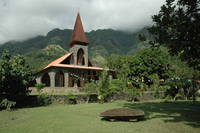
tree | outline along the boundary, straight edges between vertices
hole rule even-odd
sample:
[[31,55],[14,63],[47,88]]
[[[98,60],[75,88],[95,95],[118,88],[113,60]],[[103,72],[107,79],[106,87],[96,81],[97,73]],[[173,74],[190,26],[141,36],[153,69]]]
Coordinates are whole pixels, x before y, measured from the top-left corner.
[[2,56],[2,61],[0,65],[0,94],[2,98],[5,98],[9,100],[9,101],[13,101],[17,102],[17,104],[21,102],[22,98],[28,94],[29,92],[28,88],[33,80],[35,78],[32,76],[32,72],[29,69],[29,65],[27,64],[25,59],[22,55],[14,56],[13,60],[10,60],[10,52],[5,50]]
[[93,82],[89,83],[86,83],[84,89],[84,90],[86,93],[87,103],[88,103],[90,99],[90,95],[92,94],[96,94],[97,92],[97,84]]
[[154,49],[146,48],[137,53],[135,57],[131,60],[130,67],[130,71],[129,75],[134,77],[148,79],[150,78],[150,76],[156,73],[157,73],[160,78],[167,78],[168,76],[167,72],[168,68],[168,53],[163,51],[164,50],[158,49]]
[[117,76],[119,79],[123,81],[123,82],[125,86],[127,81],[126,79],[128,76],[130,72],[130,60],[134,57],[128,56],[124,55],[126,56],[124,56],[116,54],[112,54],[107,58],[106,59],[106,64],[109,68],[110,69],[116,70]]
[[98,99],[101,100],[102,104],[106,99],[108,94],[109,94],[109,90],[110,84],[108,71],[104,69],[99,75],[100,80],[99,81],[97,85],[98,91]]
[[109,89],[109,93],[119,93],[125,90],[125,86],[126,87],[122,81],[123,80],[116,79],[112,79],[110,85]]
[[153,37],[154,38],[152,42],[149,42],[153,45],[157,44],[158,45],[163,45],[167,47],[171,53],[176,55],[180,54],[180,58],[185,61],[189,64],[189,66],[195,67],[197,68],[200,61],[199,57],[200,51],[200,33],[200,20],[199,22],[200,16],[200,1],[198,0],[179,0],[175,2],[175,0],[166,0],[166,5],[162,6],[160,11],[157,15],[153,15],[152,18],[155,23],[155,25],[148,29],[149,32]]
[[[166,0],[166,4],[162,6],[160,11],[157,15],[153,15],[152,18],[155,23],[155,25],[149,28],[148,31],[151,36],[152,36],[153,40],[149,42],[152,47],[158,47],[162,45],[166,46],[171,54],[179,56],[180,59],[187,62],[188,65],[193,68],[195,74],[197,73],[197,70],[200,70],[200,57],[199,59],[200,51],[200,17],[200,1],[198,0]],[[195,81],[198,76],[198,75],[193,75],[193,81]],[[192,86],[195,87],[195,82],[192,82]],[[140,39],[145,38],[141,34]]]

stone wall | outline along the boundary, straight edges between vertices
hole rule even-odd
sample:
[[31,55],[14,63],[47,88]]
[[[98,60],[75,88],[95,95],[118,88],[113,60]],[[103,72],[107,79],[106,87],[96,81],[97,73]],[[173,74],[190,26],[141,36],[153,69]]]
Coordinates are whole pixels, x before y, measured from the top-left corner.
[[[81,87],[76,87],[78,88],[72,87],[66,87],[68,88],[64,87],[46,87],[42,89],[42,92],[47,92],[51,93],[52,91],[55,92],[62,92],[60,93],[65,92],[80,92],[84,89]],[[36,88],[34,87],[29,87],[29,91],[30,90],[33,92],[37,92]]]
[[[68,95],[52,95],[51,94],[50,99],[53,105],[54,104],[66,104],[69,102],[67,101]],[[130,100],[130,98],[127,94],[123,93],[119,94],[109,94],[108,97],[108,101],[106,102],[111,102],[123,100]],[[153,97],[153,93],[144,93],[142,97],[142,100],[138,95],[135,99],[135,101],[143,101],[154,100],[155,98]],[[77,103],[86,103],[87,99],[85,95],[81,94],[77,94],[76,97],[77,97],[76,102]],[[38,104],[38,100],[37,95],[28,96],[30,97],[29,99],[29,103],[31,104],[35,104],[32,106],[36,106]],[[98,102],[97,95],[98,94],[93,94],[89,96],[91,97],[90,98],[89,103],[94,103]],[[160,92],[160,96],[162,96],[165,94],[161,93]]]

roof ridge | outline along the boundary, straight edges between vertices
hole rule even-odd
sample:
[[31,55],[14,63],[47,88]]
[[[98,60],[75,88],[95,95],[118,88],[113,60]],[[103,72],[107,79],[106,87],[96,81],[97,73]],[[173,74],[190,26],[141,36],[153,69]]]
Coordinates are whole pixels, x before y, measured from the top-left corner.
[[59,58],[55,60],[48,65],[43,69],[45,69],[53,65],[55,65],[59,64],[71,55],[73,53],[68,53]]

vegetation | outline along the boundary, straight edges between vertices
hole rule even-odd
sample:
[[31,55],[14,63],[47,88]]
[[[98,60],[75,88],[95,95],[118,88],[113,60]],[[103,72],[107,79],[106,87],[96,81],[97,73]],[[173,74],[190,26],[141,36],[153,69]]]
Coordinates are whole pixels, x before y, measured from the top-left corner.
[[[11,54],[11,58],[12,57],[19,54],[27,57],[27,61],[30,66],[31,70],[32,68],[33,73],[37,72],[41,70],[51,62],[67,53],[69,50],[69,46],[66,45],[70,40],[72,34],[72,30],[64,29],[66,30],[54,29],[53,30],[49,32],[46,36],[40,36],[30,39],[23,41],[24,42],[14,41],[6,42],[5,44],[1,45],[0,46],[0,55],[2,54],[5,49],[9,50]],[[103,64],[104,59],[113,53],[117,54],[126,55],[126,54],[130,55],[134,55],[138,52],[143,48],[140,44],[141,43],[138,38],[137,35],[140,33],[147,33],[147,27],[145,27],[145,28],[138,32],[139,33],[130,34],[119,31],[117,31],[109,29],[93,31],[89,33],[86,33],[86,36],[90,43],[88,46],[89,56],[90,59],[95,66],[103,66],[104,62]]]
[[86,83],[84,88],[84,92],[87,93],[85,95],[87,99],[87,103],[88,103],[90,99],[90,95],[93,94],[97,94],[98,90],[97,89],[97,84],[93,82],[89,83]]
[[119,79],[123,81],[123,82],[125,86],[127,81],[126,79],[130,72],[130,60],[133,58],[130,56],[124,56],[116,54],[111,54],[110,56],[106,58],[106,65],[107,67],[108,65],[109,69],[114,70],[116,70],[117,76]]
[[133,89],[128,89],[128,94],[130,97],[132,102],[134,102],[137,95],[138,97],[139,93],[139,90],[135,87],[131,88]]
[[45,84],[41,83],[37,84],[35,84],[35,87],[39,94],[40,94],[41,90],[45,87]]
[[164,79],[168,78],[168,58],[168,53],[160,49],[154,49],[146,48],[137,53],[136,55],[131,61],[130,67],[130,71],[131,71],[129,75],[133,76],[134,77],[143,77],[144,79],[145,80],[150,79],[151,75],[156,74],[162,79]]
[[68,97],[67,99],[69,104],[75,104],[76,102],[77,97],[72,93],[70,93],[69,92]]
[[47,105],[51,104],[51,102],[50,95],[48,93],[44,93],[40,95],[38,95],[38,100],[39,104],[43,106],[47,106]]
[[122,80],[116,79],[112,79],[110,84],[109,91],[111,93],[121,93],[125,91],[126,87],[123,82]]
[[107,100],[109,99],[106,99],[108,94],[109,94],[109,90],[110,84],[109,78],[108,80],[109,75],[108,71],[104,69],[100,74],[99,76],[100,80],[97,85],[98,91],[98,99],[102,102],[100,103],[104,103],[105,100]]
[[16,105],[16,102],[10,101],[5,98],[5,99],[2,100],[0,104],[2,107],[6,107],[7,110],[11,110],[11,107]]
[[18,103],[16,104],[23,104],[23,99],[29,92],[28,88],[33,80],[34,78],[29,68],[29,66],[26,62],[25,58],[23,56],[17,55],[19,56],[14,56],[13,60],[10,60],[10,55],[9,51],[4,51],[3,55],[2,56],[2,61],[0,65],[0,101],[2,101],[4,99],[8,99],[8,101],[13,101]]
[[[158,47],[162,45],[166,46],[171,54],[174,55],[178,56],[181,60],[186,62],[191,71],[192,77],[191,75],[192,83],[192,89],[193,101],[195,105],[195,97],[198,89],[197,88],[196,80],[199,78],[199,73],[198,75],[200,68],[199,64],[200,62],[199,56],[200,52],[199,50],[200,36],[199,32],[200,30],[200,21],[199,23],[200,15],[199,11],[200,9],[199,0],[166,0],[166,4],[161,7],[161,9],[157,15],[153,15],[152,18],[154,23],[156,24],[148,29],[149,34],[152,36],[153,40],[148,42],[149,43],[153,49]],[[145,35],[139,35],[139,39],[142,41],[146,41]]]
[[[159,100],[154,101],[142,102],[137,102],[133,103],[122,101],[110,103],[100,104],[96,103],[86,104],[77,104],[76,106],[56,105],[45,106],[34,108],[19,108],[10,112],[2,110],[0,114],[0,129],[1,133],[8,132],[18,132],[22,133],[33,132],[77,132],[84,133],[93,132],[97,133],[108,132],[114,132],[118,133],[127,132],[140,132],[144,133],[167,132],[173,133],[182,132],[188,132],[199,133],[200,128],[200,113],[199,115],[200,106],[192,106],[191,103],[193,101],[179,101],[176,103],[170,101],[166,102],[162,102]],[[145,116],[144,120],[136,122],[125,122],[121,121],[113,122],[102,120],[99,114],[107,110],[116,108],[132,108],[145,111]],[[199,105],[199,99],[198,102]]]
[[67,53],[67,51],[63,49],[63,48],[58,45],[54,44],[49,44],[49,45],[42,49],[36,52],[28,54],[27,56],[26,54],[27,59],[27,63],[30,64],[30,68],[33,72],[34,73],[35,73],[41,70],[50,63],[55,60],[59,58]]

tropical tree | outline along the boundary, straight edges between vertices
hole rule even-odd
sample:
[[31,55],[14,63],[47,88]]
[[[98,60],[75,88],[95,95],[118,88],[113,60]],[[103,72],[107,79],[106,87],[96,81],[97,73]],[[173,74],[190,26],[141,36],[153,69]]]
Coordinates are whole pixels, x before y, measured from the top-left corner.
[[[200,17],[200,1],[198,0],[166,0],[166,4],[161,7],[161,9],[157,15],[153,15],[152,18],[154,23],[156,24],[148,29],[150,35],[152,36],[153,40],[149,42],[151,44],[152,48],[158,47],[162,45],[166,46],[171,54],[179,56],[180,59],[187,62],[188,66],[192,67],[194,72],[192,78],[193,79],[192,86],[195,87],[195,81],[200,76],[196,75],[198,70],[200,70],[200,57],[199,59],[200,51]],[[144,35],[139,35],[141,41],[145,41],[145,39]],[[195,98],[193,98],[195,105]],[[192,90],[196,90],[195,88]],[[195,96],[195,94],[192,95]]]
[[124,85],[126,85],[127,81],[126,79],[128,76],[130,72],[130,60],[134,57],[124,55],[124,56],[116,54],[112,54],[107,58],[106,59],[106,64],[109,68],[110,69],[116,70],[117,76],[119,79],[123,81]]
[[168,53],[160,49],[154,49],[146,48],[137,53],[135,57],[131,60],[130,67],[130,71],[129,75],[140,78],[149,79],[151,75],[156,74],[161,78],[167,78],[168,76],[168,72],[167,74],[168,68]]
[[26,62],[25,58],[24,57],[20,55],[16,56],[11,60],[10,59],[10,55],[9,51],[4,51],[3,55],[2,56],[2,61],[0,65],[0,95],[3,99],[5,98],[9,100],[10,101],[14,101],[18,103],[22,102],[22,98],[28,94],[29,92],[28,88],[31,84],[34,78],[32,75],[32,73],[29,68],[29,66]]
[[199,56],[200,52],[200,33],[200,20],[199,22],[200,16],[200,1],[198,0],[166,0],[166,4],[162,6],[160,11],[157,15],[153,15],[152,18],[154,23],[156,24],[148,29],[149,33],[153,38],[153,39],[154,40],[149,43],[153,46],[159,46],[163,45],[167,47],[172,54],[179,55],[182,60],[187,61],[188,65],[196,68],[200,67],[198,65],[200,62]]
[[109,93],[109,89],[110,85],[109,75],[108,71],[104,69],[100,74],[99,72],[99,82],[97,84],[98,94],[98,98],[101,102],[102,103],[106,100]]

